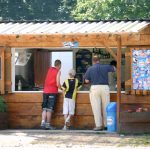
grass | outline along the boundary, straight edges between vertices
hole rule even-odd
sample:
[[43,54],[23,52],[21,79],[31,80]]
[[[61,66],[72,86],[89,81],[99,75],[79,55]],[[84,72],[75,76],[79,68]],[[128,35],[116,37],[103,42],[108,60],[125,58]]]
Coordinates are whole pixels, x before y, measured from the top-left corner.
[[133,147],[142,146],[150,146],[150,134],[144,134],[146,135],[141,135],[127,136],[123,137],[118,146],[135,146]]

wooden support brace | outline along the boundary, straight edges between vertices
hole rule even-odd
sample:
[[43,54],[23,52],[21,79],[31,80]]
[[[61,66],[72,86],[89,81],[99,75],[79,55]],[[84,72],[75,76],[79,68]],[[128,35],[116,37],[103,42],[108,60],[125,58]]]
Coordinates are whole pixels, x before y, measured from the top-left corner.
[[117,56],[116,55],[110,47],[108,47],[104,42],[103,45],[105,46],[107,53],[108,51],[117,62]]

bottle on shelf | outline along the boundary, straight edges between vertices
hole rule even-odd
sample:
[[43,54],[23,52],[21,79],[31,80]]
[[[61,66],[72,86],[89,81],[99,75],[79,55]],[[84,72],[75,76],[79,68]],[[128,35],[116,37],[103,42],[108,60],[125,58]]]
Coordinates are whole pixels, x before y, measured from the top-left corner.
[[18,91],[21,91],[22,89],[22,84],[20,79],[18,82]]

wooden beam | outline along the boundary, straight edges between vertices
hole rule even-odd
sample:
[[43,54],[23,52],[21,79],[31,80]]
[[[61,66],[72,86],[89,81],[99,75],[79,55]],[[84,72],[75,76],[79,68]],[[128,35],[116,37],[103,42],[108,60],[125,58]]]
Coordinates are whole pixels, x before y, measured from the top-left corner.
[[77,34],[71,33],[73,34],[64,34],[66,35],[60,34],[44,34],[36,35],[38,34],[14,35],[0,35],[0,46],[19,47],[63,47],[63,42],[77,41],[79,43],[79,47],[104,47],[104,42],[107,41],[107,45],[109,45],[109,47],[117,47],[117,36],[120,35],[122,40],[122,46],[146,45],[150,45],[150,34],[130,33],[112,33],[114,34],[106,33],[108,34],[104,33],[82,34],[76,33]]
[[121,44],[121,36],[118,36],[117,41],[118,39],[118,44],[117,49],[118,47],[117,52],[117,132],[120,132],[120,110],[121,96],[121,47],[122,49]]
[[116,60],[117,60],[117,56],[116,55],[111,48],[106,45],[108,44],[103,43],[105,47],[107,52],[109,52],[112,57]]

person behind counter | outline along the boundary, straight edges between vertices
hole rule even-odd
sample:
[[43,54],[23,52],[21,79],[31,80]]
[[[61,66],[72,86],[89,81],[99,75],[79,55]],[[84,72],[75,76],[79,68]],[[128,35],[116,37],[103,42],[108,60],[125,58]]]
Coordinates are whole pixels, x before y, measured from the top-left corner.
[[49,129],[51,130],[55,128],[53,127],[52,127],[50,123],[51,121],[52,113],[54,110],[54,109],[56,102],[56,97],[58,93],[58,88],[62,87],[60,85],[60,75],[61,61],[59,60],[55,60],[54,66],[56,67],[50,67],[47,74],[44,86],[43,100],[42,107],[43,111],[42,112],[42,116],[41,127],[44,129]]
[[75,111],[75,104],[76,94],[77,90],[81,87],[77,78],[75,78],[75,70],[71,69],[70,71],[69,69],[69,77],[70,78],[66,79],[61,88],[62,88],[64,95],[63,109],[63,113],[65,122],[64,125],[63,130],[65,130],[69,129],[70,124],[70,120],[73,115],[74,115]]
[[108,73],[116,71],[116,69],[114,65],[104,65],[100,64],[100,60],[98,56],[94,56],[92,60],[93,62],[93,66],[89,67],[85,74],[85,83],[90,83],[91,85],[90,92],[89,97],[90,95],[90,100],[94,117],[96,127],[92,130],[95,130],[96,131],[105,129],[107,127],[106,116],[106,108],[110,101],[110,95],[108,83]]

